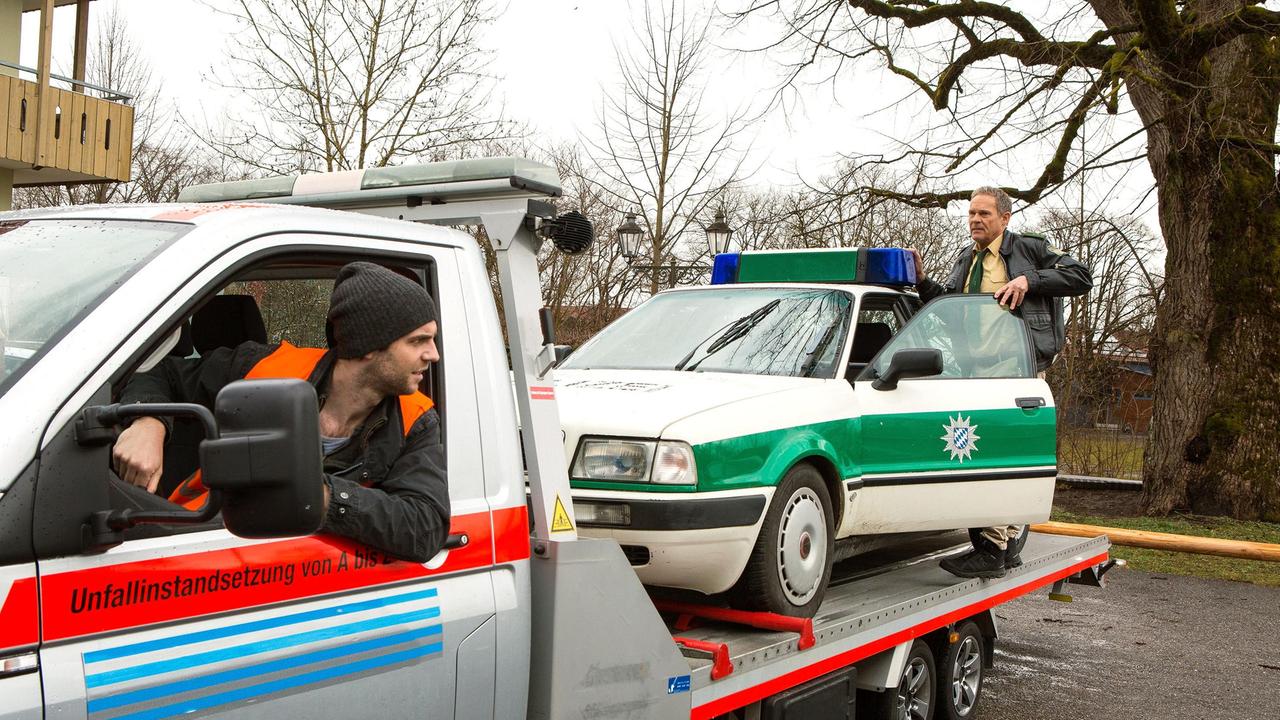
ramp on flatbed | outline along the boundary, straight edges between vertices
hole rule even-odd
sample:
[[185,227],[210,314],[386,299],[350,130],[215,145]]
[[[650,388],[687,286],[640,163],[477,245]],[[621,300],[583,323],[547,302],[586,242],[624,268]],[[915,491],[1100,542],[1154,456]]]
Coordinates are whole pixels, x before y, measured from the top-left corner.
[[957,537],[949,535],[941,548],[887,565],[837,574],[813,624],[816,645],[799,651],[796,633],[774,632],[710,623],[677,633],[683,637],[728,644],[734,668],[730,674],[716,681],[710,679],[711,660],[690,657],[693,718],[710,718],[814,678],[1063,579],[1106,561],[1110,544],[1105,537],[1085,539],[1031,533],[1022,554],[1023,566],[996,580],[959,579],[938,567],[939,558],[966,551],[969,545],[950,545]]

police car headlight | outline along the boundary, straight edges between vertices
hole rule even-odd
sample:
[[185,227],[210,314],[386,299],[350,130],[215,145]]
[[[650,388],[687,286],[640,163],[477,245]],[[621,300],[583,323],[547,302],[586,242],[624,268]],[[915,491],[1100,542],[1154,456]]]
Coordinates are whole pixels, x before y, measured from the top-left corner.
[[643,482],[649,479],[650,462],[654,455],[656,442],[650,441],[637,441],[610,439],[584,439],[581,443],[571,473],[574,478],[591,480]]
[[654,484],[693,485],[697,483],[697,473],[692,449],[687,443],[676,441],[660,441],[657,446],[651,479]]

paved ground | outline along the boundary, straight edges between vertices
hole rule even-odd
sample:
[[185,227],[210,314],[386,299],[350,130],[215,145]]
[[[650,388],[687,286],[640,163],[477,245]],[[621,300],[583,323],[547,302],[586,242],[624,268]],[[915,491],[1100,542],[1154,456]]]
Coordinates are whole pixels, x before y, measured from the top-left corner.
[[1106,589],[1070,586],[1074,603],[1051,602],[1043,590],[999,607],[997,613],[1001,637],[997,645],[995,669],[988,674],[977,716],[981,720],[1088,720],[1142,718],[1169,720],[1221,718],[1269,720],[1280,719],[1280,589],[1221,581],[1157,575],[1118,569],[1109,574]]

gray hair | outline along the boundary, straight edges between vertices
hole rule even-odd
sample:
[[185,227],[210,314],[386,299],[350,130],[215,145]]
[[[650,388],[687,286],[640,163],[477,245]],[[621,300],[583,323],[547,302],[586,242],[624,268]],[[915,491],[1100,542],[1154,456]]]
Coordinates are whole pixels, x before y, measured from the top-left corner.
[[1012,209],[1012,199],[1005,191],[997,187],[987,186],[981,186],[974,190],[971,195],[971,200],[981,195],[987,195],[993,197],[996,203],[997,210],[1000,215],[1011,213]]

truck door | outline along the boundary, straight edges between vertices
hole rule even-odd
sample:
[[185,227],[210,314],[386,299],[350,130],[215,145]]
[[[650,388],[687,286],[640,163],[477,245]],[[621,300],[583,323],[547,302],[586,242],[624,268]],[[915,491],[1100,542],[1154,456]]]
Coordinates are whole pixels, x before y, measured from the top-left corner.
[[[875,532],[877,527],[891,526],[897,531],[945,529],[1040,521],[1048,517],[1056,473],[1056,442],[1053,400],[1045,381],[1037,377],[1030,342],[1021,319],[985,296],[944,296],[925,306],[883,347],[855,382],[856,405],[861,418],[862,495],[857,520],[862,532]],[[885,374],[895,353],[912,347],[940,350],[944,365],[941,375],[901,380],[893,390],[875,390],[872,379]]]
[[[36,523],[50,530],[38,547],[40,604],[45,620],[41,657],[46,705],[51,714],[100,718],[160,718],[191,714],[233,714],[237,717],[488,717],[494,703],[494,526],[484,493],[473,376],[464,361],[468,326],[454,248],[337,236],[262,237],[198,273],[139,330],[146,340],[116,354],[88,384],[93,397],[83,397],[48,430],[38,481]],[[247,298],[220,305],[257,306],[267,337],[229,339],[227,343],[289,339],[302,346],[322,344],[329,288],[339,266],[356,259],[379,262],[421,279],[438,299],[442,359],[427,382],[443,418],[454,533],[467,533],[471,542],[422,564],[400,561],[345,539],[325,535],[266,541],[234,537],[217,523],[203,527],[137,526],[105,552],[94,549],[80,522],[105,506],[147,509],[166,503],[122,483],[109,471],[110,446],[85,446],[75,440],[75,416],[84,406],[111,401],[147,354],[190,331],[191,349],[181,341],[172,351],[183,355],[219,352],[215,347],[200,347],[204,333],[197,318],[215,294]],[[257,324],[227,319],[208,335],[222,337]],[[180,442],[199,442],[171,436],[165,458],[168,465]],[[519,537],[527,549],[527,528],[518,526]]]
[[0,497],[0,700],[0,720],[34,720],[43,717],[38,657],[39,624],[35,565],[31,544],[31,524],[35,466],[32,462]]

